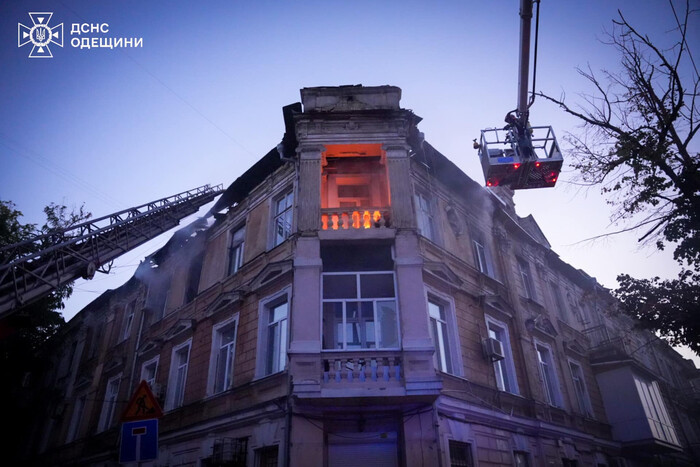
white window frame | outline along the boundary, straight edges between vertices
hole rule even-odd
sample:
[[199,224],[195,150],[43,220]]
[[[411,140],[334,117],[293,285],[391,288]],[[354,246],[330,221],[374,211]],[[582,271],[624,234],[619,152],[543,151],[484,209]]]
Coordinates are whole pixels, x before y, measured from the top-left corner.
[[[229,276],[237,273],[240,268],[243,264],[244,249],[245,245],[246,224],[236,226],[238,227],[231,229],[230,234],[228,252],[228,274]],[[242,239],[236,240],[236,234],[242,230]]]
[[[550,345],[536,340],[535,343],[535,355],[537,359],[540,377],[546,401],[551,405],[556,407],[563,408],[563,401],[558,373],[556,366],[556,358]],[[549,358],[542,358],[544,354]]]
[[[341,339],[343,345],[343,349],[323,349],[324,352],[341,351],[393,350],[398,350],[401,346],[401,337],[396,278],[394,271],[338,271],[334,272],[323,273],[321,281],[321,337],[323,340],[323,321],[324,303],[342,303],[343,320],[342,325],[343,335]],[[374,339],[375,346],[371,348],[351,349],[347,348],[348,337],[347,336],[347,302],[372,302],[373,310],[373,318],[375,334]],[[379,347],[381,332],[381,324],[378,314],[378,302],[393,301],[396,315],[396,323],[397,343],[397,347]],[[355,275],[357,296],[354,298],[323,298],[323,277],[337,275]],[[380,274],[384,275],[391,274],[394,288],[394,297],[382,297],[378,298],[366,297],[361,297],[360,277],[375,274]]]
[[[426,315],[428,322],[428,327],[433,345],[437,345],[434,340],[433,322],[434,318],[430,315],[430,305],[433,304],[443,308],[445,317],[443,321],[446,325],[447,343],[449,347],[450,355],[451,372],[447,371],[443,364],[443,359],[439,360],[438,348],[434,351],[433,359],[436,370],[457,376],[463,376],[463,367],[461,347],[455,313],[455,306],[453,298],[445,295],[431,288],[426,288],[425,297]],[[440,355],[445,355],[444,350]],[[440,345],[445,346],[443,341]],[[443,339],[445,337],[443,332]]]
[[673,424],[671,420],[660,392],[658,383],[654,381],[649,382],[635,374],[633,376],[639,397],[648,422],[652,432],[652,437],[680,446],[680,444]]
[[[594,416],[589,394],[585,380],[585,374],[582,365],[576,361],[568,358],[568,364],[574,389],[576,399],[578,404],[579,412],[585,416],[592,418]],[[577,371],[573,369],[577,367]]]
[[[256,379],[263,378],[280,372],[286,370],[287,366],[287,356],[290,338],[289,319],[292,307],[291,298],[291,287],[286,287],[278,292],[262,299],[259,303],[258,338],[256,372]],[[269,328],[271,324],[280,326],[280,329],[285,328],[284,339],[284,349],[281,348],[281,342],[277,344],[277,351],[280,352],[275,358],[273,355],[273,362],[277,360],[277,365],[273,365],[272,369],[268,369],[268,355],[270,354],[268,338]],[[277,306],[286,302],[287,306],[287,317],[269,324],[269,312]],[[279,369],[279,363],[284,357],[284,366]],[[282,339],[282,333],[280,333],[280,339]],[[283,320],[287,323],[282,324]]]
[[490,277],[494,278],[495,276],[492,262],[490,257],[490,253],[487,247],[484,242],[480,242],[474,239],[472,242],[473,249],[473,253],[475,258],[475,263],[479,271],[484,274]]
[[525,297],[531,300],[536,300],[535,286],[529,262],[523,258],[519,257],[516,257],[516,261],[518,265],[518,269]]
[[121,340],[126,340],[130,335],[134,320],[135,320],[135,311],[136,305],[135,300],[131,300],[125,305],[124,312],[124,319]]
[[87,396],[84,394],[76,397],[66,438],[66,443],[69,443],[77,439],[77,437],[83,416],[86,403]]
[[[486,325],[488,336],[494,338],[500,342],[504,355],[503,359],[493,362],[493,368],[497,386],[499,390],[513,394],[519,395],[519,389],[510,338],[509,330],[507,324],[488,315],[485,315]],[[502,338],[499,339],[497,333],[502,333]]]
[[[233,387],[233,373],[235,369],[234,365],[239,327],[239,313],[235,313],[232,317],[213,326],[212,331],[212,344],[210,357],[209,372],[207,383],[207,394],[210,395],[218,394],[226,391]],[[225,373],[225,378],[223,383],[220,387],[217,379],[222,347],[222,332],[230,328],[234,327],[234,337],[232,342],[226,345],[226,361],[224,364],[228,369]]]
[[[155,384],[158,372],[159,364],[159,356],[150,359],[144,362],[141,367],[141,380],[146,381],[150,388],[153,389]],[[147,373],[147,369],[152,366],[156,367],[154,368],[153,377],[148,377]]]
[[435,198],[427,195],[423,190],[416,190],[415,195],[416,203],[417,219],[418,229],[421,235],[435,243],[438,242],[435,218]]
[[116,405],[118,401],[119,391],[122,375],[121,373],[108,379],[105,389],[104,398],[98,425],[98,433],[105,431],[110,428],[114,420],[114,414]]
[[[272,198],[271,215],[271,249],[283,243],[290,237],[294,230],[294,216],[295,194],[293,185],[288,187],[280,191],[277,195]],[[278,219],[284,216],[289,216],[289,220],[288,231],[284,231],[284,238],[278,238],[277,231]],[[280,201],[289,199],[287,198],[291,197],[289,206],[288,206],[280,212],[278,212],[278,205]]]
[[[191,358],[191,350],[192,338],[172,348],[171,354],[170,367],[165,405],[165,410],[172,410],[181,407],[184,402],[184,398],[187,382],[187,375],[189,367],[189,363]],[[187,360],[184,365],[177,362],[176,358],[185,347],[187,350]],[[180,372],[182,370],[181,387],[178,385]]]

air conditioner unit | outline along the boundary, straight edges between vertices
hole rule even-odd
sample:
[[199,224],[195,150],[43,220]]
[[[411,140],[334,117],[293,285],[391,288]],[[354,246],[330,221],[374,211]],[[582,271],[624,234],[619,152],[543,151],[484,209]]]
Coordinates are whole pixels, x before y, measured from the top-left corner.
[[492,361],[496,361],[501,360],[505,358],[503,348],[501,342],[496,339],[490,337],[483,340],[483,347],[485,356]]

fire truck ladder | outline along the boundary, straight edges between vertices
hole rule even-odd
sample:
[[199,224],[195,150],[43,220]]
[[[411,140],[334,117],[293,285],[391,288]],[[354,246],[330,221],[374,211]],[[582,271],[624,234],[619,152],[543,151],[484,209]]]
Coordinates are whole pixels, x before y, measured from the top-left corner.
[[179,224],[180,220],[191,214],[223,192],[223,185],[206,185],[174,195],[63,229],[58,229],[22,242],[0,248],[0,318],[38,299],[56,289],[80,277],[91,279],[99,267]]

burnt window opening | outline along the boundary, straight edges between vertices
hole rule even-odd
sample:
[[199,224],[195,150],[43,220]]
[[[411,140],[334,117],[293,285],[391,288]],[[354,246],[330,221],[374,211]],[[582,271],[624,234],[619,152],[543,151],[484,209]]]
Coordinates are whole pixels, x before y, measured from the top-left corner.
[[321,245],[321,256],[324,272],[340,272],[351,271],[355,272],[368,271],[392,271],[394,267],[391,249],[391,245],[378,243],[368,243],[354,244],[345,242],[343,244],[329,243]]
[[322,160],[321,208],[374,208],[390,206],[389,191],[386,164],[386,156],[380,144],[354,144],[350,145],[327,145]]
[[197,296],[198,292],[203,261],[203,255],[200,254],[195,257],[190,264],[188,270],[188,278],[185,296],[185,303],[189,303]]

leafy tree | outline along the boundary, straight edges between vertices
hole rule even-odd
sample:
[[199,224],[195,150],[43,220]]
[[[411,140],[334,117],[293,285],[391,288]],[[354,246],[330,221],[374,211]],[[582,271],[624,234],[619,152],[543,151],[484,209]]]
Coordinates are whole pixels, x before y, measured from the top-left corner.
[[675,43],[668,49],[662,48],[632,26],[620,11],[606,42],[617,50],[620,57],[621,71],[603,71],[597,75],[589,68],[578,72],[594,86],[595,94],[583,94],[583,105],[571,106],[563,97],[555,98],[542,93],[538,95],[556,104],[582,122],[582,133],[566,135],[574,160],[572,165],[581,181],[589,185],[599,185],[614,209],[611,220],[632,223],[625,230],[641,231],[640,241],[654,241],[658,250],[673,245],[673,254],[682,270],[675,280],[636,279],[626,274],[618,276],[619,287],[615,292],[625,312],[640,320],[643,327],[654,330],[674,344],[686,344],[700,356],[700,185],[700,157],[691,147],[700,128],[700,110],[697,103],[700,79],[686,40],[694,13],[687,0],[684,14],[679,18],[671,2],[678,28],[673,31]]
[[[64,308],[64,301],[72,294],[72,284],[55,289],[54,291],[0,321],[0,400],[10,402],[3,412],[7,420],[13,420],[14,427],[10,434],[4,436],[1,443],[4,458],[12,460],[16,448],[21,445],[21,437],[27,433],[28,416],[34,405],[27,395],[30,391],[25,386],[25,375],[29,373],[39,373],[43,371],[45,362],[37,357],[37,352],[48,339],[59,331],[65,322],[59,311]],[[70,227],[91,217],[82,206],[77,211],[71,211],[65,206],[52,203],[43,209],[47,221],[39,228],[34,224],[21,222],[22,213],[16,209],[14,203],[0,200],[0,248],[20,242],[51,231]],[[11,258],[2,258],[3,262]],[[34,244],[33,248],[40,248]]]

